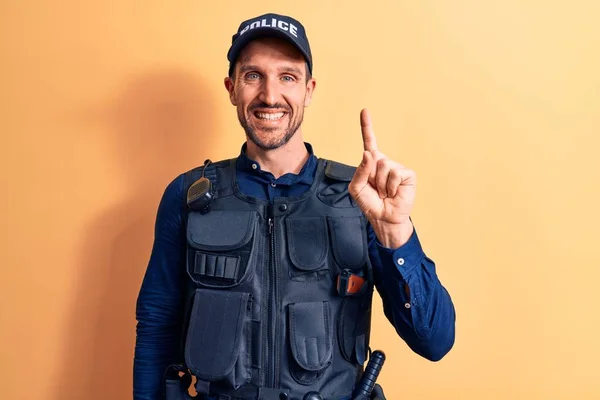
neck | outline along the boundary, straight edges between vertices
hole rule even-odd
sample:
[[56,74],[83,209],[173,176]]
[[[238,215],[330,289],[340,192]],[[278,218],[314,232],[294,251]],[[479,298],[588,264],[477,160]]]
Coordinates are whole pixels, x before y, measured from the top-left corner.
[[246,153],[248,157],[256,161],[260,164],[262,170],[272,173],[276,179],[287,173],[298,174],[310,156],[305,146],[302,137],[301,132],[297,131],[287,144],[276,149],[270,150],[265,150],[258,147],[251,141],[247,141]]

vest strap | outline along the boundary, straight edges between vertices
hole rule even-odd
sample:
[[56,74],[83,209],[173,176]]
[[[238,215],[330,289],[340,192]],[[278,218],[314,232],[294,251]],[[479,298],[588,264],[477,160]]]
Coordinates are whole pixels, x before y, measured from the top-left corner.
[[325,170],[325,175],[329,178],[336,180],[347,182],[351,181],[354,175],[356,168],[338,162],[327,160],[327,164]]

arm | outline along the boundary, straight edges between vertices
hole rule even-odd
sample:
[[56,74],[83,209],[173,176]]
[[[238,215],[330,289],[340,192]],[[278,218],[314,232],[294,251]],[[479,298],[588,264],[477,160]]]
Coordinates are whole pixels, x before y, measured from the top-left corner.
[[385,314],[392,323],[398,333],[415,352],[431,360],[439,360],[449,351],[454,342],[454,307],[448,294],[437,278],[433,261],[426,257],[419,242],[410,217],[415,198],[416,188],[416,173],[389,159],[378,149],[368,110],[362,110],[360,119],[364,147],[363,160],[356,170],[348,189],[369,222],[369,254],[373,265],[375,282],[383,301]]
[[382,299],[385,315],[395,328],[398,334],[414,352],[432,361],[438,361],[453,347],[455,336],[455,310],[450,296],[437,277],[434,262],[424,254],[415,230],[413,229],[408,241],[395,250],[383,247],[369,224],[368,231],[370,260],[373,266],[375,285]]
[[184,270],[184,256],[185,246],[181,212],[183,201],[183,177],[182,175],[168,185],[159,204],[155,227],[155,237],[152,252],[137,300],[136,315],[138,321],[134,360],[133,381],[134,400],[157,400],[162,399],[163,375],[168,365],[179,361],[181,330],[181,286]]

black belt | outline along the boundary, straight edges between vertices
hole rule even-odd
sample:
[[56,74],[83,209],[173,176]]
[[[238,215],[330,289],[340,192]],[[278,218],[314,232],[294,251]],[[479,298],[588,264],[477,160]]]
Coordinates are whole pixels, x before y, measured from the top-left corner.
[[237,390],[229,392],[227,395],[214,393],[210,393],[208,396],[216,400],[287,400],[291,398],[310,400],[351,400],[352,397],[350,393],[338,398],[323,398],[316,392],[305,392],[291,391],[287,389],[265,388],[243,387]]
[[[196,385],[196,390],[199,395],[198,399],[215,400],[287,400],[290,398],[306,400],[352,400],[352,394],[348,393],[340,397],[334,398],[323,398],[319,393],[312,391],[307,393],[305,392],[291,391],[287,389],[281,389],[261,387],[242,387],[236,390],[228,391],[227,394],[216,393],[211,390],[210,382],[201,380],[197,380]],[[191,373],[182,365],[171,365],[168,369],[165,375],[165,388],[166,400],[194,400],[187,392],[192,380]]]

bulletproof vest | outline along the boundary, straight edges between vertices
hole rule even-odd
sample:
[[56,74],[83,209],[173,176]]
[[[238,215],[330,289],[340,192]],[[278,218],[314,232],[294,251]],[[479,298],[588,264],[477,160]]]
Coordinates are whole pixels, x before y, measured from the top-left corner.
[[[315,179],[309,190],[299,197],[278,198],[271,202],[247,196],[240,191],[236,183],[236,159],[210,164],[203,173],[213,183],[214,199],[208,212],[187,210],[186,233],[187,241],[186,314],[182,346],[185,365],[197,379],[196,391],[218,399],[302,400],[306,392],[317,391],[326,400],[349,398],[360,375],[368,352],[373,284],[366,232],[366,220],[347,190],[355,168],[319,158]],[[186,173],[186,189],[203,174],[202,167]]]

